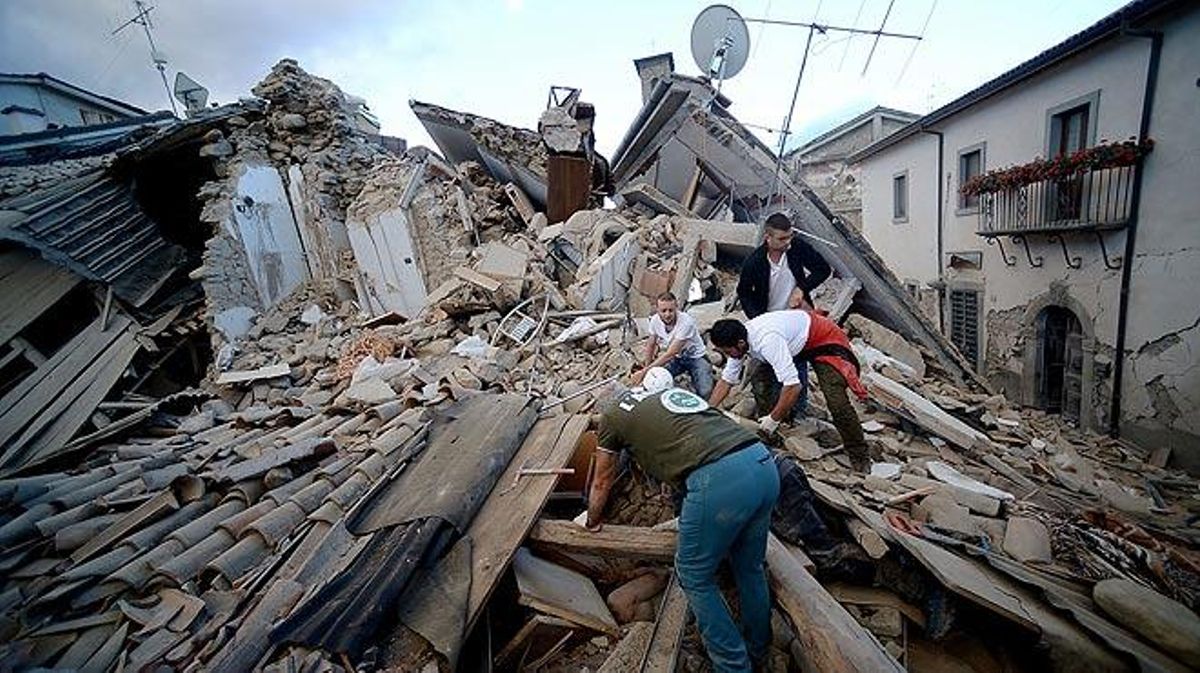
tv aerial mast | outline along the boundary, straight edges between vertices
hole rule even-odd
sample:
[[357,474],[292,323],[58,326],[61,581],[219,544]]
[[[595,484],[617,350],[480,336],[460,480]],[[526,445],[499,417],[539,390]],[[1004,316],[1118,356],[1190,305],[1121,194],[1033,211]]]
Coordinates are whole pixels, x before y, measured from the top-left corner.
[[146,6],[143,0],[133,0],[136,11],[135,15],[110,33],[114,35],[131,25],[137,24],[142,26],[149,44],[151,60],[158,71],[168,98],[173,114],[178,115],[178,112],[172,90],[168,82],[166,74],[166,67],[167,59],[157,48],[152,33],[152,24],[149,14],[154,8],[153,6]]
[[864,75],[881,37],[921,41],[924,36],[885,31],[885,26],[895,0],[891,0],[878,30],[871,30],[822,24],[815,22],[798,22],[757,18],[744,18],[727,5],[712,5],[698,14],[692,29],[692,51],[698,66],[711,78],[717,80],[717,93],[720,89],[720,81],[736,75],[745,64],[749,50],[749,36],[746,22],[807,28],[808,34],[801,63],[790,103],[780,134],[772,195],[777,195],[782,163],[801,83],[805,71],[813,37],[815,33],[841,32],[851,34],[873,35],[875,39],[863,70]]

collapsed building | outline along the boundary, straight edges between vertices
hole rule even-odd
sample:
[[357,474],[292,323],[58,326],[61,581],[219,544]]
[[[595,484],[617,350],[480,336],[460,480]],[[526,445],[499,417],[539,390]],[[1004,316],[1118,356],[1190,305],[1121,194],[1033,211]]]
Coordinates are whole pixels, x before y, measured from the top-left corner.
[[[353,123],[354,104],[335,86],[284,60],[243,101],[189,120],[145,129],[116,151],[87,158],[78,177],[46,184],[26,176],[66,166],[5,168],[21,185],[3,203],[7,296],[39,297],[5,310],[11,350],[45,331],[36,307],[82,331],[1,392],[0,630],[5,667],[92,670],[392,670],[703,671],[708,665],[673,572],[673,508],[661,485],[631,467],[616,487],[606,528],[587,534],[570,522],[586,490],[599,383],[630,374],[653,298],[667,289],[686,299],[702,328],[735,310],[737,262],[761,240],[757,222],[784,211],[836,270],[814,301],[849,329],[872,398],[860,411],[877,462],[870,476],[854,474],[828,426],[784,430],[776,448],[808,476],[803,493],[856,559],[853,573],[821,563],[780,510],[767,557],[776,606],[770,670],[1175,671],[1200,666],[1195,610],[1200,592],[1195,479],[1167,467],[1164,453],[1081,431],[1050,415],[1014,408],[975,374],[856,231],[789,175],[706,82],[659,67],[641,68],[646,101],[609,163],[589,144],[590,110],[574,93],[552,103],[537,132],[423,103],[411,104],[438,146],[395,153]],[[82,284],[95,316],[57,303]],[[732,418],[748,416],[749,394],[728,402]],[[190,369],[164,365],[182,342]],[[616,208],[591,207],[611,188]],[[150,390],[139,378],[171,379]]]

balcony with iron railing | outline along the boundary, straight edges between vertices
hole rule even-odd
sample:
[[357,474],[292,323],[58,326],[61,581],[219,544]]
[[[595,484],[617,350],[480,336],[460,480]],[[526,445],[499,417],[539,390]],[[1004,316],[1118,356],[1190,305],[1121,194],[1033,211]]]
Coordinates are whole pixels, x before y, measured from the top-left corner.
[[1043,266],[1043,257],[1033,254],[1029,241],[1031,236],[1044,235],[1048,241],[1060,243],[1066,267],[1081,269],[1081,258],[1070,254],[1067,241],[1069,233],[1093,234],[1099,245],[1105,266],[1110,269],[1120,269],[1121,259],[1109,256],[1104,234],[1127,227],[1134,215],[1138,174],[1143,158],[1154,148],[1152,139],[1132,139],[1117,143],[1105,143],[1073,152],[993,171],[971,178],[959,189],[963,201],[978,208],[979,223],[976,233],[998,247],[1005,264],[1013,267],[1018,262],[1005,251],[1001,237],[1022,245],[1031,268]]
[[983,237],[1040,233],[1052,234],[1056,233],[1100,231],[1124,228],[1129,220],[1136,165],[1129,165],[1087,171],[1067,176],[1044,179],[1002,190],[979,194],[979,222],[977,234]]

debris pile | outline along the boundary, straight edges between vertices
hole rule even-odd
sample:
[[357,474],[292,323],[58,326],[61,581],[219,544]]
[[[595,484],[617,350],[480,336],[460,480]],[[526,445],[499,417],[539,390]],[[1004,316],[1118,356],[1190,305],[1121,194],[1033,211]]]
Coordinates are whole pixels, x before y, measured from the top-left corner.
[[[736,310],[737,264],[760,240],[752,223],[700,217],[695,193],[683,200],[644,188],[614,209],[580,210],[550,225],[545,196],[519,184],[513,173],[546,179],[547,150],[539,134],[416,102],[422,120],[470,137],[471,151],[413,149],[393,158],[379,150],[353,123],[354,108],[336,87],[283,60],[254,92],[266,99],[206,130],[198,155],[217,161],[217,177],[200,191],[211,232],[202,268],[208,323],[216,346],[202,395],[81,446],[84,458],[0,478],[0,653],[11,668],[111,670],[453,670],[494,664],[499,670],[711,671],[673,572],[675,494],[631,465],[614,490],[605,528],[589,533],[570,520],[581,508],[596,440],[591,428],[610,382],[637,369],[654,297],[669,290],[687,302],[701,329]],[[1196,481],[1167,467],[1167,454],[1080,432],[1053,416],[1017,409],[956,368],[961,359],[912,309],[890,324],[870,318],[903,294],[878,289],[888,278],[862,260],[842,267],[814,296],[817,308],[845,321],[872,397],[859,410],[874,456],[870,475],[853,473],[813,389],[810,419],[770,438],[781,457],[808,474],[799,498],[814,500],[837,545],[832,555],[776,528],[767,553],[775,606],[769,670],[887,670],[1070,671],[1183,670],[1197,665],[1195,612],[1200,597]],[[287,223],[303,242],[294,275],[279,254],[260,267],[250,233]],[[752,397],[747,389],[730,396],[725,409],[750,424]],[[822,212],[818,201],[798,214],[800,228]]]

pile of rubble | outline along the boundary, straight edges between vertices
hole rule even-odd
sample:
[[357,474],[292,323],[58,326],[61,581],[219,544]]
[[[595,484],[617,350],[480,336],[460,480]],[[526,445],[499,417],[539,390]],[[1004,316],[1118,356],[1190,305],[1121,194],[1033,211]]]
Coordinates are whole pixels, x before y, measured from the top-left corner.
[[[201,403],[95,447],[78,464],[0,479],[0,650],[8,667],[89,670],[447,670],[494,665],[503,670],[710,671],[671,565],[675,540],[671,492],[631,466],[614,491],[605,529],[589,534],[570,521],[582,505],[603,383],[636,370],[653,298],[668,289],[687,299],[702,328],[735,310],[737,262],[759,242],[756,226],[703,217],[662,194],[549,222],[539,200],[483,161],[446,158],[422,147],[389,157],[352,128],[353,110],[336,88],[284,60],[254,92],[265,99],[207,134],[201,154],[217,161],[219,178],[201,191],[213,232],[202,269],[216,354]],[[814,389],[811,420],[770,439],[780,452],[802,465],[824,521],[851,552],[856,570],[809,560],[802,540],[772,538],[767,560],[776,604],[770,670],[1183,670],[1200,665],[1198,514],[1196,480],[1166,468],[1168,455],[1078,431],[1056,417],[1016,408],[952,368],[958,357],[935,339],[914,339],[854,309],[889,301],[860,295],[865,283],[840,271],[816,295],[817,308],[845,321],[872,397],[859,409],[875,460],[869,476],[852,472]],[[261,307],[247,257],[234,228],[241,176],[265,164],[286,175],[298,227],[329,237],[304,246],[311,271],[231,330],[231,297]],[[423,114],[463,126],[487,155],[547,180],[546,151],[538,134],[416,103]],[[753,402],[748,390],[731,395],[725,410],[747,424]],[[409,257],[380,256],[386,238]],[[408,242],[395,242],[400,221]]]

